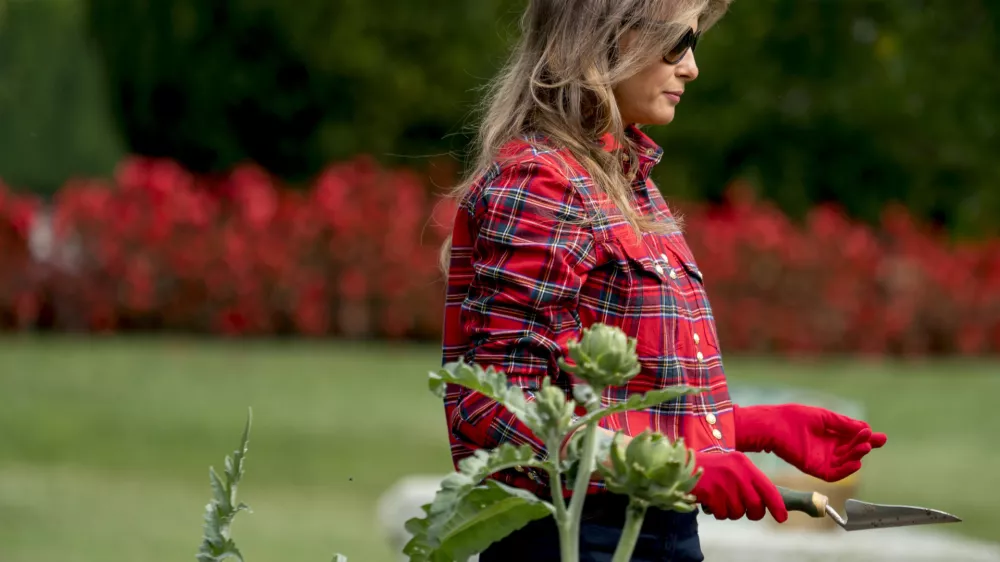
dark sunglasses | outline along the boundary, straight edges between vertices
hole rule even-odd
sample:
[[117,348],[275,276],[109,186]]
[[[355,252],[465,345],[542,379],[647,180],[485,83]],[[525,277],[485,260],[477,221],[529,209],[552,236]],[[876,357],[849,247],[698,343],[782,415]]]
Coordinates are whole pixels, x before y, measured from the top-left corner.
[[694,51],[701,35],[701,31],[695,33],[692,28],[688,27],[687,31],[680,39],[668,52],[663,55],[663,59],[667,64],[674,65],[680,62],[689,50]]

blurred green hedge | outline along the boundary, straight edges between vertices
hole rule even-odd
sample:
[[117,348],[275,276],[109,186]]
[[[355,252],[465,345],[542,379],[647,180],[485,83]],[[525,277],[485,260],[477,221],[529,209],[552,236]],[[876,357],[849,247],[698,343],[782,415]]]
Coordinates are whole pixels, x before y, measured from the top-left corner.
[[15,187],[43,194],[52,194],[71,176],[108,175],[125,151],[125,145],[111,117],[107,102],[107,82],[102,78],[100,61],[88,40],[83,23],[85,5],[80,0],[47,0],[13,1],[0,0],[0,180]]
[[853,215],[872,222],[890,200],[903,203],[919,216],[948,225],[957,234],[1000,234],[996,219],[1000,213],[1000,104],[1000,36],[1000,3],[993,0],[814,0],[736,1],[728,17],[705,38],[699,51],[701,75],[693,85],[676,122],[658,136],[669,148],[665,166],[661,166],[665,191],[718,198],[726,181],[737,176],[752,179],[763,194],[797,217],[817,202],[838,201]]
[[288,179],[305,179],[328,162],[363,153],[421,156],[462,148],[463,142],[452,142],[447,136],[460,131],[462,118],[478,99],[473,89],[499,65],[507,42],[497,34],[496,21],[507,9],[503,0],[450,1],[368,0],[232,0],[209,2],[198,0],[89,0],[89,25],[108,70],[118,119],[134,150],[147,155],[174,157],[195,171],[221,170],[249,157]]
[[[27,35],[39,51],[0,52],[0,70],[12,63],[22,71],[21,80],[0,76],[0,115],[49,124],[45,142],[31,142],[32,126],[0,127],[0,148],[14,147],[24,156],[0,156],[0,177],[14,176],[29,188],[48,183],[59,173],[105,169],[116,152],[113,131],[119,131],[129,152],[175,158],[195,171],[223,170],[240,160],[253,159],[292,181],[305,180],[328,162],[367,152],[388,163],[424,166],[435,155],[464,156],[479,88],[502,62],[525,0],[423,1],[217,0],[35,0],[12,3],[9,12],[47,4],[71,13],[85,1],[87,29],[103,65],[96,71],[66,20],[48,28],[35,21],[5,26],[0,46]],[[1000,166],[999,107],[1000,3],[992,0],[816,0],[739,0],[718,27],[704,39],[697,54],[701,70],[671,127],[650,131],[669,150],[655,177],[668,197],[720,199],[727,181],[743,177],[795,217],[818,202],[837,201],[855,216],[872,222],[890,200],[904,203],[917,215],[947,225],[956,234],[1000,234]],[[63,55],[78,48],[83,67],[73,67]],[[34,97],[23,90],[23,73],[35,79]],[[66,84],[87,85],[79,95],[66,96]],[[107,127],[106,108],[111,108],[116,127]],[[107,89],[107,103],[94,101]]]

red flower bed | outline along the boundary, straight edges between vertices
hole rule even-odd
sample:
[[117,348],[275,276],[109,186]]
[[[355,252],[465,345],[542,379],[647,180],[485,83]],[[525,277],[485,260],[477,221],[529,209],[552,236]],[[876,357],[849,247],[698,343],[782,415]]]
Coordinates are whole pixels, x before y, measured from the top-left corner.
[[723,346],[730,351],[752,352],[900,354],[974,354],[1000,351],[1000,239],[950,245],[942,234],[917,225],[903,208],[888,207],[878,230],[850,220],[836,206],[815,207],[803,225],[795,224],[773,206],[750,197],[738,185],[731,190],[727,204],[715,208],[685,207],[687,238],[704,271]]
[[190,175],[170,162],[135,159],[123,164],[114,182],[70,181],[53,202],[53,225],[65,255],[59,256],[61,267],[50,267],[47,289],[56,328],[101,331],[132,330],[169,330],[248,335],[281,334],[328,335],[435,336],[443,303],[435,257],[445,231],[429,219],[436,211],[420,180],[408,171],[384,171],[364,158],[329,167],[306,192],[285,189],[256,167],[241,167],[223,179],[207,180]]
[[[283,334],[439,338],[443,288],[436,255],[455,208],[428,195],[425,183],[408,170],[382,170],[367,158],[331,166],[305,191],[288,190],[259,169],[245,166],[220,179],[195,178],[170,162],[135,159],[124,163],[113,181],[70,181],[57,196],[48,215],[39,215],[37,201],[15,197],[0,185],[0,328],[103,331],[162,330],[242,335]],[[911,220],[903,209],[889,208],[878,230],[850,220],[834,207],[817,207],[803,224],[794,223],[768,203],[752,200],[737,186],[725,206],[682,205],[689,242],[705,274],[723,345],[727,352],[969,354],[1000,351],[1000,240],[955,245]],[[47,259],[33,262],[27,248],[32,217],[50,216],[55,235],[51,245],[36,236],[35,245]]]

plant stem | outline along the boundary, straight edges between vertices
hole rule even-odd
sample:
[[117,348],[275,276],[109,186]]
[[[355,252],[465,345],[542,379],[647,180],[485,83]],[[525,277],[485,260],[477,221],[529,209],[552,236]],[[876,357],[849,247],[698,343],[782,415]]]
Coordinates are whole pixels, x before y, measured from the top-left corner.
[[561,525],[566,521],[567,515],[567,507],[563,495],[561,463],[560,453],[560,439],[556,438],[551,438],[546,441],[546,449],[549,451],[558,451],[554,455],[554,457],[549,459],[544,465],[549,475],[551,492],[556,513],[556,521]]
[[560,452],[561,438],[550,438],[546,446],[549,451],[557,451],[554,460],[550,459],[546,466],[550,477],[550,486],[555,512],[555,517],[560,539],[561,562],[578,562],[578,539],[571,534],[572,529],[569,517],[562,484],[561,457]]
[[[582,512],[588,486],[595,467],[595,452],[598,428],[598,424],[596,420],[589,422],[585,430],[583,449],[579,460],[580,464],[574,486],[569,508],[569,532],[574,554],[578,549]],[[577,562],[578,557],[573,557],[571,562]]]
[[554,507],[555,507],[557,521],[561,522],[565,521],[567,514],[567,508],[565,500],[563,496],[563,490],[561,482],[561,474],[558,468],[550,468],[549,472],[551,484]]
[[558,462],[551,464],[548,468],[550,479],[550,485],[555,512],[555,518],[559,534],[561,558],[562,562],[578,562],[578,539],[572,535],[572,528],[563,492],[561,473]]
[[647,504],[640,500],[633,498],[630,502],[626,510],[626,518],[620,538],[613,557],[612,562],[629,562],[641,531],[642,525],[647,508]]

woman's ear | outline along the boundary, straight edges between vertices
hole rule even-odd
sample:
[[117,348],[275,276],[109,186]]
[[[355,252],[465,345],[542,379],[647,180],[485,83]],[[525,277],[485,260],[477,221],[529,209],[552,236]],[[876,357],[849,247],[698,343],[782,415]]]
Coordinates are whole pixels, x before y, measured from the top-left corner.
[[626,52],[633,44],[637,35],[637,31],[633,29],[629,29],[622,34],[617,44],[619,52]]

